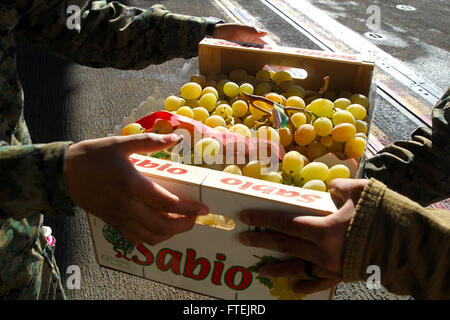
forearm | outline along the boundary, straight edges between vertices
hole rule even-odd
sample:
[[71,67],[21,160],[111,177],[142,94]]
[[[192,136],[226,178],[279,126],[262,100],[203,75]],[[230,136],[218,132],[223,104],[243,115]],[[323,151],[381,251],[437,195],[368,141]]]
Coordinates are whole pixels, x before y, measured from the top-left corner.
[[343,276],[345,281],[367,280],[367,266],[376,265],[381,269],[381,284],[393,293],[402,294],[410,294],[416,298],[437,299],[450,299],[450,285],[448,281],[450,274],[450,212],[445,210],[427,209],[389,189],[383,184],[371,178],[358,203],[355,214],[347,233],[343,261]]
[[56,143],[22,146],[0,146],[0,218],[8,218],[21,219],[32,213],[40,212],[47,213],[59,213],[73,215],[73,207],[66,190],[65,176],[64,171],[64,157],[67,149],[71,142],[56,142]]
[[73,60],[78,63],[94,67],[112,67],[122,69],[142,69],[151,64],[158,64],[176,57],[190,58],[198,54],[198,43],[206,36],[206,23],[204,18],[195,17],[170,13],[162,5],[156,5],[147,10],[126,6],[118,2],[95,1],[90,4],[87,0],[81,12],[80,27],[79,33],[76,29],[69,29],[66,24],[67,19],[55,16],[60,12],[66,12],[68,6],[67,1],[51,1],[47,3],[43,3],[23,16],[16,30],[26,38],[55,54]]

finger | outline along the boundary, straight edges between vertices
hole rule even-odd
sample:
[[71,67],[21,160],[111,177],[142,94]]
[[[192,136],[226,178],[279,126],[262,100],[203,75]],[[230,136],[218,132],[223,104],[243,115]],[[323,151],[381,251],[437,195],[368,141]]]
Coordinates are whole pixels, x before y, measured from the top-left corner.
[[209,213],[209,209],[201,203],[181,198],[154,182],[142,175],[139,175],[139,178],[135,179],[133,189],[136,199],[148,206],[156,208],[166,212],[182,214],[190,216],[204,215]]
[[[279,263],[269,264],[264,265],[260,267],[259,272],[262,276],[275,277],[282,277],[295,278],[301,280],[311,280],[311,278],[306,274],[305,269],[305,262],[300,259],[295,259],[291,260],[285,261]],[[323,268],[317,265],[314,265],[313,271],[316,276],[320,278],[327,279],[339,279],[338,275]]]
[[124,230],[122,234],[125,238],[131,242],[136,245],[140,243],[146,243],[150,245],[155,245],[164,241],[170,238],[170,235],[163,236],[154,234],[144,227],[138,223],[130,220],[125,224],[123,228]]
[[319,280],[308,280],[300,281],[294,284],[293,288],[293,292],[296,294],[310,294],[321,291],[331,288],[341,282],[340,280],[328,279],[321,280],[323,279]]
[[329,191],[332,197],[340,199],[344,204],[350,198],[356,204],[360,198],[361,194],[368,182],[368,180],[362,179],[335,179],[330,182]]
[[288,236],[280,233],[272,232],[244,232],[240,234],[240,242],[245,245],[277,251],[307,260],[319,265],[323,265],[325,261],[323,250],[312,242]]
[[122,152],[128,155],[134,153],[146,153],[153,152],[169,148],[173,146],[181,140],[179,136],[175,134],[164,134],[144,133],[142,134],[138,134],[126,136],[115,137],[117,142],[116,143]]
[[240,216],[241,221],[247,224],[254,226],[261,227],[273,230],[302,239],[318,243],[322,236],[322,232],[325,222],[324,217],[316,216],[299,216],[298,213],[261,210],[250,210],[246,211],[243,211]]

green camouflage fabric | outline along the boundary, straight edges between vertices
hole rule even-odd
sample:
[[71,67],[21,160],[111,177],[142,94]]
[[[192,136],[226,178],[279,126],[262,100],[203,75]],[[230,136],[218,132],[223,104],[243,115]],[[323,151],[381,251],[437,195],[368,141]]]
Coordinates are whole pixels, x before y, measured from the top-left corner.
[[413,132],[409,141],[397,141],[387,146],[365,162],[364,172],[365,178],[374,178],[382,182],[391,189],[407,197],[424,206],[435,203],[450,197],[450,87],[432,110],[432,129],[424,128],[419,128]]
[[[6,1],[0,0],[0,299],[65,299],[65,295],[60,276],[53,254],[53,248],[48,245],[42,229],[44,215],[73,215],[75,211],[66,191],[64,176],[64,155],[71,141],[33,145],[23,115],[24,97],[17,74],[14,35],[18,34],[57,56],[94,68],[107,67],[123,69],[141,69],[151,64],[157,64],[176,57],[190,58],[198,54],[198,43],[206,35],[206,19],[170,13],[162,5],[156,5],[146,10],[123,5],[117,2],[93,1],[29,0]],[[79,28],[68,28],[66,22],[74,13],[67,8],[75,3],[81,10]]]

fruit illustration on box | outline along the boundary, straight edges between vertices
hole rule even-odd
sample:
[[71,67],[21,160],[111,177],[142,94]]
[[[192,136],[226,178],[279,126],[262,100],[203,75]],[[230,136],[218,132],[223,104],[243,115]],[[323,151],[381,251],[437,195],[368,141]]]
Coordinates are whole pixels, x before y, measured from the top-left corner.
[[276,263],[281,261],[280,259],[270,256],[265,256],[261,257],[257,257],[259,261],[247,269],[250,271],[258,274],[255,278],[256,279],[269,290],[271,295],[278,298],[278,300],[300,300],[307,295],[296,294],[292,291],[293,286],[297,280],[289,278],[283,277],[264,277],[259,274],[259,269],[262,266],[266,264]]
[[[287,70],[275,71],[263,69],[252,75],[241,69],[235,69],[228,74],[194,75],[175,93],[167,97],[164,104],[166,114],[148,124],[144,118],[124,128],[123,134],[132,134],[144,131],[158,133],[180,132],[184,137],[183,143],[188,146],[183,148],[184,156],[174,154],[173,150],[166,150],[152,155],[175,161],[182,159],[185,164],[192,164],[250,177],[314,190],[327,192],[330,182],[337,178],[354,178],[367,143],[368,125],[368,116],[370,109],[369,99],[361,93],[344,90],[335,92],[329,89],[333,83],[331,77],[324,77],[321,88],[303,89],[301,79],[294,79]],[[270,153],[275,144],[278,149],[278,164],[274,166],[274,158],[269,155],[269,160],[260,156],[263,152]],[[229,151],[235,157],[231,160],[223,155]],[[246,143],[240,144],[234,140],[237,135]],[[258,141],[255,145],[247,141]]]
[[113,249],[116,253],[116,258],[123,258],[126,260],[130,261],[130,258],[126,257],[134,250],[135,247],[136,246],[124,238],[113,228],[109,225],[105,224],[103,228],[103,233],[104,237],[107,241],[113,245]]

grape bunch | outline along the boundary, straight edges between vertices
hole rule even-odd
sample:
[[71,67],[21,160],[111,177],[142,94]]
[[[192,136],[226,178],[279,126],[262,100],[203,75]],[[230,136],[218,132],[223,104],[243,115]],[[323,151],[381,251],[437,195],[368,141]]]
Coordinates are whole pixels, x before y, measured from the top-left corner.
[[[315,160],[328,153],[333,153],[340,159],[354,158],[357,162],[362,158],[367,143],[369,99],[362,94],[349,91],[333,92],[328,89],[330,79],[325,77],[323,87],[316,91],[304,89],[301,85],[301,80],[294,79],[288,71],[259,70],[254,77],[241,69],[236,69],[227,74],[207,75],[195,74],[181,87],[179,92],[166,98],[164,104],[165,109],[169,112],[191,118],[219,131],[236,133],[242,136],[270,140],[284,147],[286,152],[277,171],[271,171],[269,164],[256,160],[241,164],[232,164],[212,167],[230,173],[321,191],[327,191],[329,184],[334,178],[350,178],[350,170],[345,165],[340,164],[329,167],[325,164]],[[207,166],[211,167],[210,162],[220,149],[219,141],[211,137],[192,142],[192,153],[202,158]],[[276,103],[281,107],[288,120],[287,125],[280,127],[274,126],[273,111]],[[171,125],[162,122],[151,130],[157,133],[171,133],[174,129]],[[133,123],[124,128],[123,134],[141,133],[143,129]],[[249,95],[266,98],[262,100],[250,100]]]

